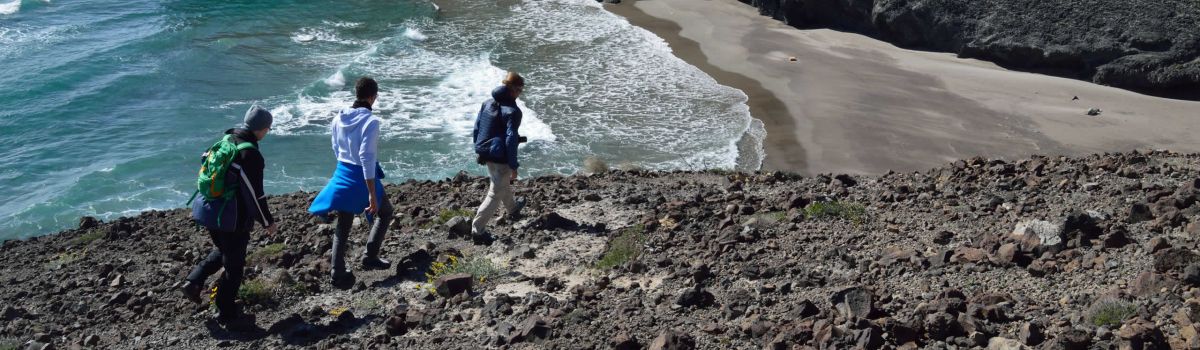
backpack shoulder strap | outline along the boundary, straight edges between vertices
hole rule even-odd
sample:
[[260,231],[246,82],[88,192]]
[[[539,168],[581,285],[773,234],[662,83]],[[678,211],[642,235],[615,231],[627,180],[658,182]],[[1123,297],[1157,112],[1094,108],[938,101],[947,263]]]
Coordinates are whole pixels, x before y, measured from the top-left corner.
[[242,142],[236,144],[236,150],[240,152],[249,149],[256,149],[256,146],[251,142]]

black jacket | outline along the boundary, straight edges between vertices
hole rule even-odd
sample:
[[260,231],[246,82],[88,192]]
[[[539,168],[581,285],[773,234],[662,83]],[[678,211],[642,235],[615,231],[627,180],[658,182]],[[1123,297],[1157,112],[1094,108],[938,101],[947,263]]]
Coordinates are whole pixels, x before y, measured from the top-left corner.
[[224,133],[233,135],[233,143],[251,142],[256,147],[241,151],[234,159],[235,166],[230,168],[230,174],[237,174],[239,186],[238,196],[240,205],[238,214],[239,220],[237,227],[252,231],[254,222],[258,222],[263,227],[269,226],[275,222],[267,203],[263,183],[265,164],[265,159],[257,148],[257,139],[251,131],[240,129],[229,129]]

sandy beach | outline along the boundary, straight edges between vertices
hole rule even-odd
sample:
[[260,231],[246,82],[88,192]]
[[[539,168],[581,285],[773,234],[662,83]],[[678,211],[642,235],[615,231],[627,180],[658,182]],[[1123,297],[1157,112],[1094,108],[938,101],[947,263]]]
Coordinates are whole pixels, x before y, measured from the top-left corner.
[[[752,115],[764,122],[767,132],[765,169],[797,171],[804,174],[827,173],[879,174],[891,170],[905,172],[925,169],[958,159],[979,156],[1015,159],[1032,155],[1074,155],[1142,149],[1165,149],[1182,152],[1200,152],[1200,102],[1159,98],[1076,80],[1007,70],[988,62],[957,58],[952,54],[907,50],[865,36],[829,30],[799,30],[758,14],[756,9],[733,0],[653,0],[610,5],[606,8],[667,40],[676,55],[706,72],[723,84],[745,91]],[[1090,108],[1102,109],[1101,116],[1087,116]]]

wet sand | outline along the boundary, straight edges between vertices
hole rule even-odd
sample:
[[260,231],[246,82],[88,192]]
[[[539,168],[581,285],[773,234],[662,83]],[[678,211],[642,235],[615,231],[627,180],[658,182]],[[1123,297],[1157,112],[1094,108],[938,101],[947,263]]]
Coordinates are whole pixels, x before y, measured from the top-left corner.
[[[1200,152],[1200,102],[1166,99],[1064,78],[1006,70],[988,62],[957,58],[952,54],[908,50],[860,35],[827,30],[799,30],[758,14],[756,9],[733,0],[648,0],[605,7],[665,39],[678,57],[700,68],[721,83],[747,92],[751,114],[764,122],[766,130],[764,169],[796,171],[805,174],[828,173],[876,174],[894,171],[918,171],[968,157],[1019,158],[1031,155],[1073,155],[1141,149],[1166,149],[1182,152]],[[1104,110],[1100,116],[1085,115],[1091,107]]]

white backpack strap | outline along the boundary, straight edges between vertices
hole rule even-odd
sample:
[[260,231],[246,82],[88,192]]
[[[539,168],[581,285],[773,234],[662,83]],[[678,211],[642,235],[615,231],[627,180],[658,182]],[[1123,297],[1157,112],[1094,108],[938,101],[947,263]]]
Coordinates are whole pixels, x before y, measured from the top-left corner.
[[231,166],[232,168],[237,170],[243,183],[247,186],[244,187],[248,190],[262,220],[263,225],[268,225],[270,224],[267,219],[265,213],[262,209],[259,201],[262,197],[259,196],[254,190],[253,186],[248,178],[244,172],[241,166],[236,163],[232,163]]

